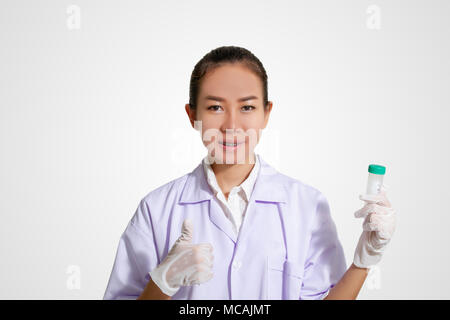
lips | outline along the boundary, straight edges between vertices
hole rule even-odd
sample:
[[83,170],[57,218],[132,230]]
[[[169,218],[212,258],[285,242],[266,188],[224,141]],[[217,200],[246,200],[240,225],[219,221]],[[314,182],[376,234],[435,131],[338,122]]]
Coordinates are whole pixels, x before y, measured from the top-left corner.
[[219,141],[219,144],[232,146],[235,145],[233,146],[239,145],[243,143],[244,143],[244,141],[236,142]]
[[237,137],[233,140],[219,140],[218,143],[223,144],[225,143],[230,144],[240,144],[245,142],[245,140],[239,140],[239,142]]

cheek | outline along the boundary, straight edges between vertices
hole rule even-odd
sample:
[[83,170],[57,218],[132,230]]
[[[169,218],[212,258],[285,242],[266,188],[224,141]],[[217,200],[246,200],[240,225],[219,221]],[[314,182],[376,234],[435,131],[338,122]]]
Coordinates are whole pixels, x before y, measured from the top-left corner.
[[216,142],[217,138],[220,134],[220,129],[219,131],[220,126],[215,123],[214,121],[210,121],[203,119],[202,120],[202,128],[201,137],[202,141],[205,146]]
[[243,129],[247,132],[252,132],[252,134],[257,134],[259,137],[260,131],[261,130],[262,130],[264,126],[264,119],[259,117],[254,117],[247,119],[245,123],[245,127]]
[[262,112],[258,112],[253,114],[252,115],[245,118],[246,126],[250,128],[258,129],[263,127],[264,125],[264,113]]
[[201,117],[198,117],[197,121],[201,121],[203,130],[212,129],[219,129],[221,125],[219,117],[212,117],[205,116]]

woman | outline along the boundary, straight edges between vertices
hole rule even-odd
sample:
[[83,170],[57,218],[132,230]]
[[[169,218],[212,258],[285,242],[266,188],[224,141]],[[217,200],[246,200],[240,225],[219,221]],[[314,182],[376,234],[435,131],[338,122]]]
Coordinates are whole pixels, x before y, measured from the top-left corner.
[[266,72],[261,62],[250,52],[244,48],[229,46],[212,50],[197,63],[191,77],[189,103],[185,107],[191,126],[200,132],[204,144],[208,149],[208,153],[193,171],[152,191],[143,198],[121,237],[112,271],[105,294],[105,299],[355,299],[365,279],[369,268],[379,262],[395,228],[395,216],[384,190],[377,196],[360,196],[366,203],[354,216],[364,217],[363,230],[356,249],[352,266],[347,269],[344,255],[325,196],[315,188],[278,172],[253,151],[266,127],[273,104],[268,100]]

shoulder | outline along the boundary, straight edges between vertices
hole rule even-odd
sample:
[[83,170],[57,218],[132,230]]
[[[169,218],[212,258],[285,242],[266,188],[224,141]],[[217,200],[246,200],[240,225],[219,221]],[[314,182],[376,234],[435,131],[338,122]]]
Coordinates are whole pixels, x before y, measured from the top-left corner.
[[[298,216],[302,218],[301,223],[306,224],[311,232],[318,230],[326,230],[326,228],[333,228],[333,223],[331,217],[331,210],[328,200],[324,194],[317,188],[296,178],[290,177],[282,173],[278,173],[278,179],[282,180],[288,196],[287,206],[293,210],[291,212],[298,213]],[[292,220],[291,223],[299,223],[299,221],[295,222],[297,220]]]
[[172,198],[176,199],[177,196],[181,191],[190,173],[189,173],[172,180],[152,190],[145,195],[142,200],[148,204],[155,204],[155,202],[166,202]]
[[261,165],[261,169],[260,173],[261,177],[260,181],[264,184],[264,193],[275,194],[276,196],[272,195],[268,198],[274,198],[283,200],[287,206],[291,206],[293,208],[303,207],[307,212],[314,211],[318,203],[323,196],[322,192],[317,188],[306,182],[297,178],[292,177],[278,170],[267,162],[261,157],[259,157]]
[[160,221],[166,211],[172,209],[176,202],[177,197],[189,174],[189,173],[172,180],[148,192],[142,197],[136,210],[130,221],[132,225],[142,230],[152,230],[154,225]]
[[286,189],[289,194],[295,195],[299,195],[303,197],[307,197],[310,199],[312,198],[317,199],[321,196],[323,196],[322,192],[317,188],[304,181],[297,178],[292,177],[285,174],[277,171],[277,173],[274,178]]

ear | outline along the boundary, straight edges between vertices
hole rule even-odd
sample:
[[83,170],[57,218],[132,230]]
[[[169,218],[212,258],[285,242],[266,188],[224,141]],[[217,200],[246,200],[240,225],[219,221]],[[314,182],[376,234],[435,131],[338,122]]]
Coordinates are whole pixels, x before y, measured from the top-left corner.
[[264,110],[264,124],[263,129],[265,129],[267,125],[269,119],[270,113],[272,109],[273,105],[272,101],[268,101],[268,104],[267,109]]
[[195,129],[194,125],[195,117],[195,112],[196,114],[195,110],[193,110],[191,109],[189,104],[186,104],[185,107],[186,112],[188,116],[192,127]]

